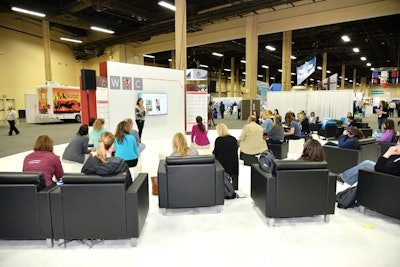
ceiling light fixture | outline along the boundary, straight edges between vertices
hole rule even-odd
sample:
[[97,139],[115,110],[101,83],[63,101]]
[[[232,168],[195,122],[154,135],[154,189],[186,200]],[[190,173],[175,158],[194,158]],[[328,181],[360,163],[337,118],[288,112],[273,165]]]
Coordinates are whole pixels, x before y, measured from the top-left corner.
[[363,61],[366,61],[368,59],[364,56],[363,56],[359,58]]
[[325,71],[329,74],[332,72],[329,70]]
[[282,69],[278,69],[278,72],[282,72]]
[[82,43],[82,41],[80,40],[68,38],[62,37],[60,37],[60,40],[71,42],[78,43]]
[[246,60],[242,59],[240,62],[244,64],[246,64]]
[[277,49],[274,47],[269,45],[268,44],[265,48],[271,51],[275,51]]
[[90,29],[97,31],[98,31],[110,34],[114,34],[114,31],[98,27],[94,26],[91,26]]
[[321,66],[317,66],[318,71],[319,70],[322,70],[322,67]]
[[11,10],[18,12],[27,14],[40,17],[44,17],[47,16],[43,13],[32,11],[16,7],[12,7]]
[[223,55],[223,54],[215,52],[212,53],[213,56],[222,57]]
[[372,64],[368,62],[367,64],[366,62],[366,66],[370,67]]
[[259,78],[263,78],[263,75],[258,75]]
[[199,66],[204,68],[208,68],[208,65],[200,64]]
[[291,54],[291,59],[295,60],[296,58],[297,60],[297,57],[292,55]]
[[275,77],[270,77],[271,80],[275,80]]
[[176,7],[173,5],[167,2],[163,1],[159,1],[158,4],[159,5],[164,7],[173,11],[176,11]]
[[230,69],[225,68],[224,71],[229,72],[232,70]]
[[145,54],[143,54],[143,57],[154,59],[155,57],[156,56]]
[[360,52],[359,48],[355,47],[354,49],[353,47],[353,51],[356,53],[359,53]]
[[263,65],[260,67],[267,69],[269,69],[269,66],[265,65]]
[[349,42],[350,41],[350,37],[348,35],[345,35],[341,36],[341,39],[345,42]]

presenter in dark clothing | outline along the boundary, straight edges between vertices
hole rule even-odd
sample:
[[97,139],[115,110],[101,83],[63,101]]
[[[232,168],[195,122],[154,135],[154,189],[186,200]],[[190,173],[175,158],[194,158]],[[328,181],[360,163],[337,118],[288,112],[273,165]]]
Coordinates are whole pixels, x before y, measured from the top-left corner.
[[229,174],[232,178],[233,186],[235,190],[238,190],[239,161],[238,158],[238,144],[237,139],[229,134],[228,129],[226,125],[222,123],[217,125],[216,129],[219,137],[217,137],[215,141],[213,153],[218,161],[219,161],[224,168],[225,172]]
[[141,139],[145,120],[145,113],[144,100],[141,98],[140,97],[137,101],[135,109],[135,120],[138,128],[139,136]]

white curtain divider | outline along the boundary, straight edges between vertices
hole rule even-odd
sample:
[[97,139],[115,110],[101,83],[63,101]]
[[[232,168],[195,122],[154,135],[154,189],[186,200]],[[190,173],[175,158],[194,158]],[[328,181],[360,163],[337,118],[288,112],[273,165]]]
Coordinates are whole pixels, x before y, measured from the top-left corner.
[[346,117],[347,112],[352,112],[353,108],[354,92],[351,90],[333,90],[331,91],[309,91],[267,92],[267,103],[266,107],[271,110],[278,109],[281,115],[284,116],[287,111],[290,110],[297,114],[300,110],[304,110],[308,114],[312,111],[321,119],[327,117],[335,119],[339,119],[342,117]]

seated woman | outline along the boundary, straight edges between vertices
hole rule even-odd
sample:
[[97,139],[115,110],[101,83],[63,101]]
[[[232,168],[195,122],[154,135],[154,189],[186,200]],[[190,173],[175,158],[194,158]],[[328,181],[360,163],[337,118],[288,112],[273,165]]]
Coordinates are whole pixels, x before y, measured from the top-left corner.
[[63,177],[64,173],[59,157],[53,153],[53,146],[54,142],[48,135],[42,135],[37,138],[33,150],[35,151],[26,156],[23,163],[23,172],[43,172],[45,181],[47,187],[55,184],[55,182]]
[[338,175],[337,181],[341,183],[346,183],[350,185],[354,185],[358,180],[358,171],[363,168],[374,169],[375,171],[393,175],[400,176],[400,142],[396,142],[398,143],[394,146],[390,147],[384,155],[379,157],[376,163],[370,160],[366,160],[355,166],[349,169]]
[[139,155],[135,138],[131,133],[131,125],[125,121],[121,121],[117,126],[115,136],[115,156],[121,158],[127,163],[129,167],[135,167],[138,162],[138,157]]
[[63,161],[66,162],[74,162],[83,164],[88,158],[93,156],[89,153],[96,150],[94,147],[88,149],[89,137],[87,136],[88,132],[88,126],[86,125],[82,125],[75,136],[66,147],[62,156]]
[[136,141],[138,153],[140,154],[145,148],[146,147],[144,143],[142,143],[137,130],[132,127],[134,127],[134,123],[132,119],[130,118],[126,118],[125,121],[128,122],[131,128],[131,130],[130,134],[133,135]]
[[186,137],[181,133],[179,132],[174,135],[172,142],[173,154],[172,152],[171,156],[193,156],[198,155],[198,151],[194,148],[190,148],[188,147]]
[[359,139],[365,138],[363,132],[361,131],[356,127],[353,127],[346,130],[345,129],[343,133],[339,138],[339,143],[337,144],[332,142],[328,142],[324,145],[338,146],[340,148],[355,149],[356,147],[356,140]]
[[232,178],[233,186],[236,191],[238,188],[239,162],[238,155],[237,150],[238,152],[238,146],[237,139],[233,136],[230,135],[228,129],[226,125],[222,123],[217,125],[216,129],[218,136],[215,141],[213,153],[215,157],[221,164],[224,168],[225,172],[229,174]]
[[198,123],[192,127],[191,136],[191,147],[197,149],[208,149],[210,146],[210,142],[207,136],[207,131],[205,125],[202,121],[202,117],[197,115],[196,119],[196,123]]
[[396,133],[394,121],[391,119],[387,119],[384,123],[384,127],[385,131],[377,140],[377,142],[391,142],[391,141],[393,137]]
[[309,120],[310,128],[311,133],[312,131],[316,131],[317,129],[317,123],[318,123],[317,119],[319,119],[315,116],[315,112],[311,111],[313,112],[310,112]]
[[91,133],[91,137],[95,148],[98,149],[99,138],[102,133],[108,131],[104,128],[105,120],[102,118],[97,118],[93,124],[93,129]]
[[307,118],[305,117],[303,113],[298,113],[297,115],[298,123],[300,124],[301,134],[302,137],[309,136],[310,132],[310,125]]
[[272,115],[272,111],[270,110],[263,110],[262,114],[262,118],[263,122],[262,125],[264,132],[264,136],[267,136],[269,131],[272,129],[273,125],[273,120],[271,119]]
[[117,157],[113,157],[112,155],[114,147],[115,138],[113,134],[109,132],[105,132],[100,135],[98,143],[98,148],[95,156],[87,160],[83,166],[81,172],[87,174],[96,174],[102,176],[109,176],[118,174],[126,171],[126,187],[132,184],[132,180],[128,165],[124,161],[123,159]]
[[299,159],[298,160],[312,161],[316,162],[320,162],[325,161],[325,154],[321,144],[318,140],[312,139],[308,139],[304,144],[302,153]]
[[273,126],[269,132],[268,131],[266,142],[268,144],[282,144],[284,139],[284,130],[281,123],[282,118],[278,113],[275,117]]
[[301,132],[300,125],[296,120],[295,122],[293,112],[287,112],[285,115],[285,123],[289,128],[289,130],[285,132],[284,133],[284,139],[286,142],[290,139],[300,139],[301,137]]

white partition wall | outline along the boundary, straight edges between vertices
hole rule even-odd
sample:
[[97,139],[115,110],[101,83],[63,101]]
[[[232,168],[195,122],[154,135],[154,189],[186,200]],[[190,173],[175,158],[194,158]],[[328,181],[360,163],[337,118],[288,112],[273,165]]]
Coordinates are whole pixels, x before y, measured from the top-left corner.
[[335,119],[339,119],[342,117],[346,117],[347,112],[353,112],[353,108],[354,92],[350,90],[333,90],[331,91],[307,91],[295,92],[291,91],[283,92],[285,91],[275,92],[273,91],[267,92],[267,109],[273,109],[277,108],[283,117],[288,110],[292,110],[295,114],[304,109],[308,116],[310,112],[314,111],[316,115],[321,119],[327,117]]
[[120,121],[126,118],[136,119],[134,110],[139,93],[146,94],[165,94],[167,98],[167,114],[161,115],[146,116],[142,137],[143,141],[164,138],[171,138],[178,131],[185,133],[185,123],[184,116],[185,112],[184,103],[184,71],[178,70],[114,62],[107,62],[108,97],[109,123],[109,131],[114,133],[117,125]]

